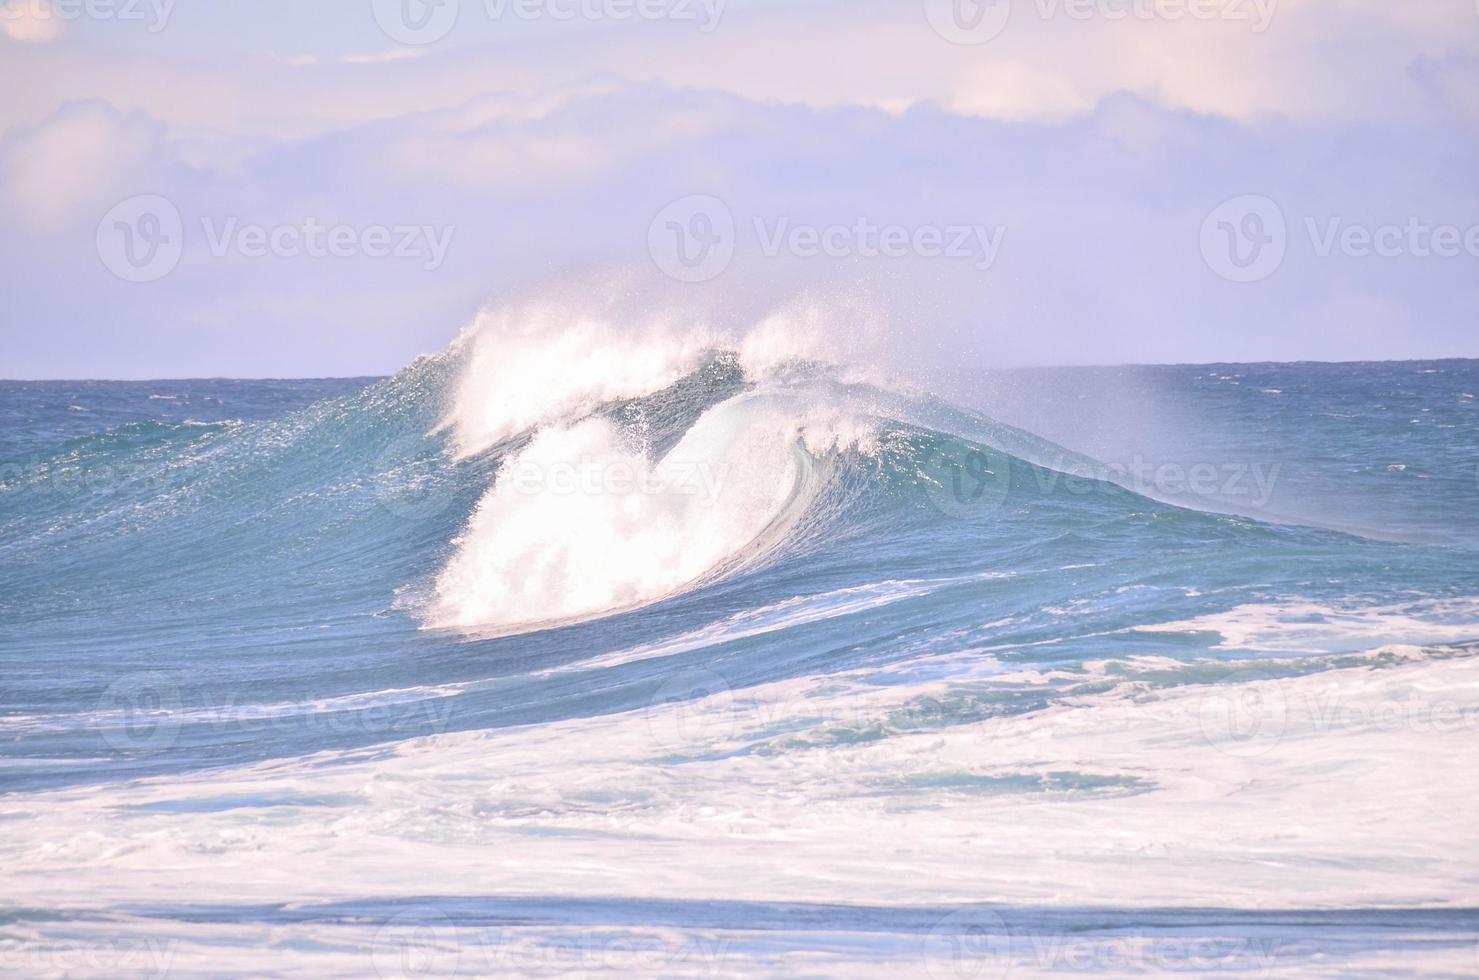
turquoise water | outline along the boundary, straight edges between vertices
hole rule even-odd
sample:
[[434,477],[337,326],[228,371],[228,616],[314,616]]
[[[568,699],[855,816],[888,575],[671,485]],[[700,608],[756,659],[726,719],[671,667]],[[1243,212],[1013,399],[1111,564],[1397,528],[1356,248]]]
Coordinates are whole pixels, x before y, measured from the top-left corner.
[[[1472,965],[1478,851],[1441,794],[1414,800],[1396,770],[1358,768],[1383,754],[1443,760],[1448,792],[1469,787],[1477,726],[1469,662],[1479,645],[1479,361],[1001,371],[952,377],[938,395],[890,391],[804,364],[760,378],[723,352],[649,391],[595,395],[556,421],[596,427],[563,449],[540,434],[549,417],[468,443],[469,355],[456,348],[381,380],[0,383],[0,806],[15,833],[2,856],[28,890],[1,895],[0,924],[40,967],[68,941],[118,953],[132,938],[168,939],[173,968],[188,975],[271,924],[281,930],[275,969],[395,973],[411,963],[489,971],[487,927],[521,929],[522,971],[544,972],[560,942],[610,955],[612,936],[663,934],[656,972],[774,972],[803,954],[824,974],[876,964],[893,971],[958,970],[1030,958],[1023,935],[1089,935],[1121,952],[1177,936],[1204,936],[1222,964],[1249,968],[1252,937],[1287,944],[1276,968],[1389,969],[1403,961]],[[1363,718],[1307,727],[1290,691],[1381,688]],[[630,491],[626,461],[680,458],[713,486]],[[1219,825],[1214,800],[1289,826],[1287,846],[1237,837],[1260,823]],[[1114,837],[1122,825],[1148,834],[1144,847],[1110,858],[1076,836],[1086,821]],[[1024,837],[963,851],[971,820],[1008,815]],[[1355,791],[1372,811],[1356,823],[1291,808]],[[1456,723],[1432,731],[1411,721],[1442,688]],[[723,963],[671,958],[702,939],[722,942]],[[527,491],[489,489],[542,459]],[[449,943],[423,948],[399,927],[443,930]],[[918,852],[876,835],[888,825],[922,837]],[[1073,728],[1051,751],[1024,733]],[[238,893],[223,882],[251,867],[262,882]],[[549,482],[566,451],[574,489]],[[514,856],[532,866],[512,878],[495,869]],[[976,737],[1002,750],[951,755]],[[832,814],[833,839],[801,829]],[[54,839],[74,819],[75,854]],[[1374,725],[1378,701],[1403,721]],[[360,962],[388,940],[397,955]]]

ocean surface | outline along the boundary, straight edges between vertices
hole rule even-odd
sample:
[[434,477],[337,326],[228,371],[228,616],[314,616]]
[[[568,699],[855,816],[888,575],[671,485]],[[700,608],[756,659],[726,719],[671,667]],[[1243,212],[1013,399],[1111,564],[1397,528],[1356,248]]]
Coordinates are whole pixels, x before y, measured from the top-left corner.
[[744,341],[728,348],[662,337],[618,341],[589,323],[553,336],[494,321],[384,380],[0,382],[0,971],[65,976],[576,974],[984,977],[1226,971],[1245,976],[1475,975],[1479,953],[1479,362],[1221,365],[952,373],[925,385],[893,384]]

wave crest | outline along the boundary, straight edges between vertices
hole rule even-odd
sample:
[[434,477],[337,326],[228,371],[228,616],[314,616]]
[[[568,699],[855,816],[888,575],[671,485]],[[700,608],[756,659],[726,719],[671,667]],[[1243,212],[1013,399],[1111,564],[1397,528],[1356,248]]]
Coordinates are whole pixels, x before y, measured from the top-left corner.
[[641,606],[759,562],[788,540],[798,521],[820,500],[842,454],[873,449],[876,431],[864,417],[815,404],[795,393],[751,391],[728,398],[704,412],[669,451],[652,460],[641,427],[625,428],[603,415],[537,432],[525,447],[508,457],[456,543],[456,554],[438,577],[432,624],[503,634],[569,622]]

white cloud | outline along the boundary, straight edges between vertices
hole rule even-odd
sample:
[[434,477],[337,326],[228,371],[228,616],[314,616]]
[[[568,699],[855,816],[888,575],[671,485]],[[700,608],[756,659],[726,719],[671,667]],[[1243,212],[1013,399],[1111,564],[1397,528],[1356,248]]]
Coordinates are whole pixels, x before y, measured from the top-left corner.
[[[1054,119],[1087,112],[1108,97],[1129,92],[1155,104],[1246,121],[1273,116],[1314,121],[1395,121],[1428,111],[1432,102],[1410,68],[1421,60],[1479,53],[1473,4],[1452,0],[1394,3],[1347,0],[1281,0],[1260,32],[1256,0],[1240,0],[1234,8],[1251,19],[1073,19],[1045,0],[1017,0],[1008,29],[981,46],[955,45],[933,32],[918,3],[736,7],[707,35],[684,23],[659,23],[499,42],[404,47],[373,54],[308,51],[292,58],[227,51],[204,62],[169,29],[133,47],[83,49],[71,43],[52,46],[44,60],[19,47],[0,62],[0,82],[12,96],[0,109],[0,128],[47,115],[65,100],[106,95],[121,108],[143,108],[172,123],[292,138],[412,112],[436,110],[499,90],[531,98],[602,76],[728,93],[753,101],[832,107],[874,107],[897,113],[928,102],[964,114],[1011,120]],[[370,16],[367,4],[324,15],[358,28]],[[458,25],[479,23],[474,5]]]
[[[68,373],[118,374],[117,357],[168,350],[184,360],[173,372],[333,373],[387,371],[452,337],[462,317],[490,295],[536,284],[554,272],[591,284],[590,270],[625,265],[660,279],[647,252],[647,227],[664,206],[685,193],[718,194],[730,208],[739,237],[733,262],[720,279],[690,291],[738,317],[806,288],[862,292],[925,349],[955,364],[1234,359],[1476,352],[1469,317],[1479,284],[1465,263],[1319,259],[1296,238],[1278,275],[1246,288],[1221,281],[1203,260],[1197,235],[1208,209],[1237,193],[1263,193],[1279,200],[1297,237],[1306,216],[1370,223],[1413,215],[1431,221],[1479,221],[1467,170],[1452,164],[1472,156],[1472,134],[1450,126],[1292,126],[1287,120],[1241,123],[1119,95],[1081,113],[1015,122],[968,117],[925,106],[897,115],[845,107],[821,110],[748,101],[725,95],[609,81],[525,100],[500,95],[299,140],[211,136],[92,103],[70,106],[40,125],[13,133],[1,151],[4,203],[26,219],[0,230],[0,257],[10,301],[6,330],[57,331]],[[456,230],[445,265],[431,273],[419,262],[212,257],[200,230],[202,220],[269,226],[311,217],[322,224],[450,226]],[[849,227],[861,216],[876,225],[980,223],[1006,227],[999,261],[986,273],[965,262],[912,257],[858,261],[763,253],[755,222]],[[140,191],[167,194],[185,217],[185,258],[167,279],[122,293],[93,253],[92,225],[117,198]],[[102,330],[138,343],[100,345]],[[81,230],[77,235],[36,236],[40,228]]]
[[1040,119],[1060,119],[1079,114],[1092,108],[1093,103],[1076,89],[1074,82],[1064,76],[1036,69],[1029,65],[1011,61],[994,61],[969,70],[947,105],[953,110],[962,114],[1012,121]]
[[66,105],[36,127],[17,128],[0,145],[0,197],[9,213],[17,216],[31,231],[56,231],[74,219],[89,215],[116,196],[139,192],[146,177],[147,163],[159,134],[156,126],[139,115],[125,116],[105,103],[96,101]]
[[636,158],[660,156],[667,148],[693,144],[722,126],[733,115],[724,99],[607,83],[574,87],[533,99],[498,97],[475,99],[450,111],[407,117],[376,159],[395,179],[436,181],[497,194],[509,194],[594,183]]
[[389,63],[415,59],[426,54],[425,49],[415,48],[399,48],[390,50],[370,53],[355,53],[344,55],[337,59],[339,64],[350,65],[368,65]]

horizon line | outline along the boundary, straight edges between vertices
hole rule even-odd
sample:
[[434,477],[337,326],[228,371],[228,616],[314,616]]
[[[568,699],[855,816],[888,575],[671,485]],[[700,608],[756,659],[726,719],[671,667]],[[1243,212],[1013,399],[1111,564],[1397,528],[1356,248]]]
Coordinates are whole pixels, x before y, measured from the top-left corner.
[[[1446,355],[1434,357],[1325,359],[1305,358],[1290,360],[1265,359],[1244,361],[1162,361],[1071,364],[1034,364],[988,367],[937,367],[920,369],[921,373],[931,374],[952,373],[1056,370],[1096,370],[1151,367],[1250,367],[1263,366],[1393,364],[1407,364],[1479,361],[1479,356]],[[63,376],[0,378],[0,384],[20,384],[70,382],[83,383],[125,383],[259,381],[378,381],[393,377],[427,355],[422,355],[395,372],[378,374],[249,376],[245,375],[194,375],[127,377],[67,377]]]

